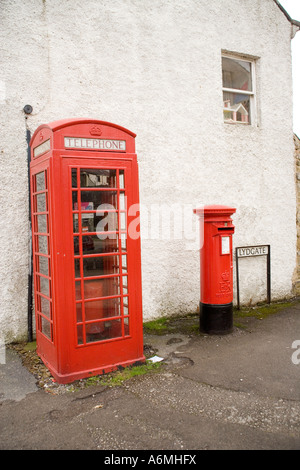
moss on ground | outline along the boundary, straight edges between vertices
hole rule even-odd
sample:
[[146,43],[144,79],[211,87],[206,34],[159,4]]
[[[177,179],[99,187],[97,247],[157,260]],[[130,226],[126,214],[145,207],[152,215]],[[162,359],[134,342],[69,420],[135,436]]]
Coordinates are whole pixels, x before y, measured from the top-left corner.
[[199,313],[189,313],[191,314],[168,317],[164,317],[149,321],[144,323],[143,327],[144,333],[156,335],[175,334],[197,334],[199,331]]
[[[163,317],[143,323],[144,333],[156,335],[175,334],[189,334],[187,335],[201,334],[199,330],[199,313],[189,313],[191,314],[168,317]],[[242,329],[247,327],[245,320],[250,319],[257,319],[261,320],[278,313],[284,309],[292,307],[299,302],[299,298],[294,300],[282,302],[276,302],[269,304],[262,304],[252,307],[243,307],[239,310],[236,308],[233,309],[233,316],[234,326]]]
[[254,307],[244,307],[239,310],[235,308],[234,311],[234,318],[242,318],[251,317],[259,319],[263,319],[278,313],[282,310],[293,306],[299,301],[290,301],[288,302],[277,302],[275,303],[258,305]]

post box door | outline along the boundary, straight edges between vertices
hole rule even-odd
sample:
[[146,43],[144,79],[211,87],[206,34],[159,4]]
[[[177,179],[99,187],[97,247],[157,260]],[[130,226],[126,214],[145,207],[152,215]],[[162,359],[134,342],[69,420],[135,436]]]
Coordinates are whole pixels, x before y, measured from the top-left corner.
[[[134,183],[137,173],[136,162],[120,160],[88,160],[65,158],[63,163],[62,179],[68,183],[64,185],[63,235],[66,255],[64,273],[68,273],[64,280],[66,288],[74,294],[68,296],[65,320],[68,325],[72,325],[73,334],[70,343],[74,345],[77,363],[84,363],[86,354],[92,355],[93,346],[100,347],[106,363],[113,363],[124,345],[121,340],[126,340],[126,356],[130,358],[130,350],[134,351],[138,347],[137,336],[142,334],[141,309],[140,260],[139,239],[128,237],[128,229],[131,219],[127,209],[139,201],[137,187]],[[74,360],[70,351],[70,363]],[[93,363],[89,355],[89,364]],[[112,341],[116,342],[112,348]]]

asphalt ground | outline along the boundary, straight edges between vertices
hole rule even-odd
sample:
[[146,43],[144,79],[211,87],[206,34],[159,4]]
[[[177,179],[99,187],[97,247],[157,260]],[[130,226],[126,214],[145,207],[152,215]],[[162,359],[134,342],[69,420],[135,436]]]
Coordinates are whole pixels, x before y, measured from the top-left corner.
[[[6,348],[4,364],[0,364],[0,450],[102,450],[100,462],[110,464],[125,464],[132,467],[142,464],[194,464],[202,450],[300,450],[300,301],[294,301],[271,315],[259,315],[259,311],[253,310],[254,315],[236,319],[233,333],[222,336],[207,335],[180,327],[168,329],[160,335],[144,333],[144,344],[150,354],[163,358],[157,371],[133,377],[116,386],[99,383],[82,388],[54,385],[41,387],[37,377],[22,364],[22,359],[14,349]],[[116,461],[125,457],[132,460]],[[197,322],[196,318],[188,321]]]

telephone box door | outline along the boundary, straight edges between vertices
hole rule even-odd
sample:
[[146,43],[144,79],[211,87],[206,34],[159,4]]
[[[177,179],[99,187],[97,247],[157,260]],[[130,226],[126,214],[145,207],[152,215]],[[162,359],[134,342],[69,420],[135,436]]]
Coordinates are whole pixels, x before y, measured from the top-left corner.
[[66,158],[63,163],[62,184],[65,189],[64,198],[63,234],[65,246],[70,248],[66,253],[66,259],[61,260],[68,268],[69,273],[65,280],[67,292],[73,292],[64,300],[68,303],[66,310],[70,316],[67,323],[74,326],[67,331],[71,336],[67,342],[74,347],[70,351],[71,369],[76,368],[82,371],[87,363],[90,368],[101,366],[100,354],[103,359],[103,371],[111,364],[125,364],[128,358],[143,358],[143,350],[137,351],[138,345],[143,343],[136,337],[142,335],[141,314],[139,249],[135,248],[139,241],[136,235],[136,198],[134,181],[137,170],[135,162],[118,160],[89,161],[73,158]]

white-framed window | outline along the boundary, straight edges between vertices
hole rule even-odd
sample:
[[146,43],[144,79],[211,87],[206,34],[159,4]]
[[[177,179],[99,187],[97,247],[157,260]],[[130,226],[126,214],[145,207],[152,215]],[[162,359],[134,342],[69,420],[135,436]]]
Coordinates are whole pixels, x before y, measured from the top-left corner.
[[256,107],[255,100],[256,96],[255,83],[255,60],[240,57],[222,53],[222,79],[223,101],[223,114],[225,123],[233,124],[254,125],[256,122]]

